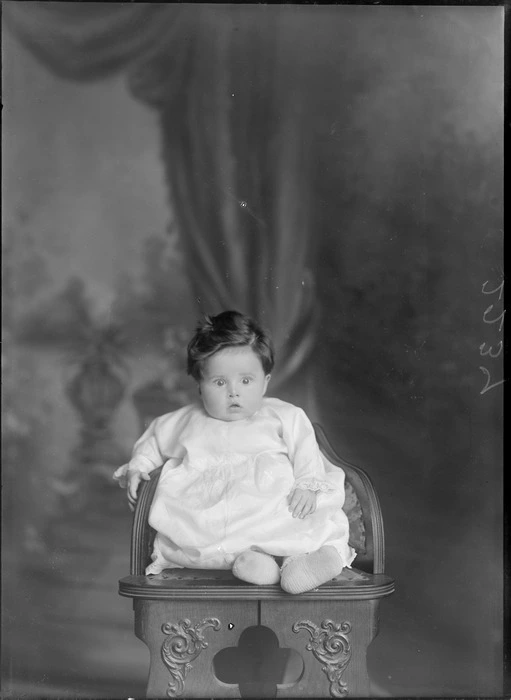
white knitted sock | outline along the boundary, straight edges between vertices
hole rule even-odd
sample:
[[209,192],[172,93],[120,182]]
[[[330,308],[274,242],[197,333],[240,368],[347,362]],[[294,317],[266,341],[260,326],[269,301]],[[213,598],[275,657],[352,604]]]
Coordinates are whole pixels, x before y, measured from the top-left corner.
[[264,553],[251,550],[247,550],[238,555],[233,564],[232,572],[236,577],[247,582],[259,585],[268,585],[280,582],[280,568],[272,556]]
[[290,594],[297,594],[309,591],[327,582],[339,574],[343,568],[343,562],[337,550],[332,545],[325,545],[315,552],[295,557],[284,563],[281,576],[281,588]]

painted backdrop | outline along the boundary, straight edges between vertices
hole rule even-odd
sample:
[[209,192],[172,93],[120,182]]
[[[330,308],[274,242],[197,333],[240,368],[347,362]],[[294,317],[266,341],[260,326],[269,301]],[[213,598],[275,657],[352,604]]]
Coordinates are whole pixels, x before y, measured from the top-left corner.
[[[294,73],[291,94],[315,84],[298,122],[287,112],[308,178],[305,205],[303,180],[292,180],[307,214],[306,239],[314,242],[303,282],[316,301],[307,310],[306,372],[295,371],[284,388],[324,424],[341,454],[367,469],[381,498],[386,529],[388,573],[397,579],[397,592],[381,606],[381,632],[369,651],[369,665],[377,686],[393,696],[501,695],[502,651],[502,352],[503,311],[502,228],[503,16],[501,8],[286,7],[280,17],[280,58],[305,45],[303,84]],[[104,697],[138,696],[144,685],[148,653],[133,635],[130,604],[116,596],[117,579],[127,573],[130,514],[110,477],[151,415],[189,400],[196,390],[183,376],[183,348],[201,307],[218,305],[218,298],[196,299],[200,266],[191,265],[183,200],[168,185],[173,141],[155,106],[134,98],[121,70],[82,84],[60,77],[34,53],[6,11],[3,29],[3,199],[4,287],[3,556],[4,694]],[[254,237],[261,201],[276,207],[263,223],[297,222],[298,197],[265,193],[255,206],[248,188],[233,219]],[[228,154],[235,159],[249,158],[265,133],[267,85],[261,72],[244,94],[258,109],[258,133]],[[245,59],[247,68],[272,58],[264,39]],[[203,81],[200,44],[184,86]],[[209,193],[200,190],[201,224],[207,235]],[[298,259],[290,242],[279,258],[282,271]],[[229,233],[235,248],[248,257],[233,228]],[[288,142],[280,125],[275,131],[276,147]],[[188,27],[196,26],[192,6],[186,6]],[[28,7],[24,27],[38,29]],[[286,359],[291,332],[281,335]],[[273,19],[266,13],[253,36]],[[199,144],[206,138],[202,128],[194,132]],[[205,141],[216,145],[214,129]],[[274,287],[271,295],[286,308]],[[224,231],[215,217],[216,236]],[[87,2],[78,11],[87,17]]]

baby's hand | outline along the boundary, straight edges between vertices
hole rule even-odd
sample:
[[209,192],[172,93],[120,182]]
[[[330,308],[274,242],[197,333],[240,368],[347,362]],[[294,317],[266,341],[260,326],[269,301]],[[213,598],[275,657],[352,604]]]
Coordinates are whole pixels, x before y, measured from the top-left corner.
[[127,475],[127,494],[130,510],[134,511],[138,494],[137,495],[138,490],[141,480],[150,480],[149,474],[136,470],[128,470]]
[[311,514],[316,510],[317,495],[316,492],[306,489],[295,488],[288,496],[289,510],[294,518],[298,517],[302,519]]

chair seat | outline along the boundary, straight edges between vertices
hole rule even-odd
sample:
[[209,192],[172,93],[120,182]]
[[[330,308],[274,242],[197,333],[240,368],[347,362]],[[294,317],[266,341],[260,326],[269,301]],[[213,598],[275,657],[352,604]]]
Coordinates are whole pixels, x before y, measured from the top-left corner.
[[119,581],[119,594],[127,597],[160,600],[195,599],[201,598],[214,599],[262,600],[269,599],[306,600],[326,599],[331,600],[344,600],[349,599],[358,600],[379,598],[392,594],[394,590],[394,580],[383,574],[370,574],[354,569],[347,569],[329,582],[311,591],[294,596],[283,591],[278,584],[261,586],[244,582],[233,576],[230,570],[168,569],[156,576],[127,576]]
[[[367,697],[371,692],[366,663],[366,651],[378,630],[378,600],[394,592],[394,580],[383,574],[371,574],[355,569],[346,569],[338,576],[314,590],[298,595],[291,595],[283,591],[278,584],[261,586],[243,582],[226,570],[169,569],[156,576],[131,575],[119,580],[119,594],[133,599],[137,635],[149,648],[151,657],[150,674],[147,689],[147,698],[183,695],[190,698],[247,697],[241,670],[253,657],[254,649],[244,639],[248,633],[261,630],[275,640],[270,657],[294,655],[300,667],[291,682],[283,679],[265,690],[261,684],[257,697],[341,697],[345,695]],[[226,683],[226,667],[235,680]],[[219,659],[228,659],[222,669]],[[256,655],[253,662],[256,668],[259,661]],[[268,679],[265,670],[261,679]]]

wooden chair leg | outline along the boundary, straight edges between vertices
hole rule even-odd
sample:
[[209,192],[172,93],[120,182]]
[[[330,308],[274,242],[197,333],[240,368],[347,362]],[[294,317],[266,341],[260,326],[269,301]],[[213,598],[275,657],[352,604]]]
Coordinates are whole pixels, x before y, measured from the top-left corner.
[[240,634],[246,627],[257,624],[257,603],[248,603],[241,601],[178,601],[170,602],[151,600],[135,600],[135,633],[147,646],[150,652],[150,668],[146,698],[182,697],[187,698],[240,698],[239,687],[220,682],[214,674],[213,661],[216,654],[224,648],[237,646]]
[[270,627],[278,637],[280,646],[292,648],[300,654],[304,662],[304,672],[300,681],[292,686],[282,686],[278,688],[278,697],[293,698],[313,697],[318,698],[341,697],[370,697],[370,685],[366,660],[367,649],[377,631],[377,601],[308,601],[290,600],[284,605],[278,602],[266,601],[262,607],[261,624]]

